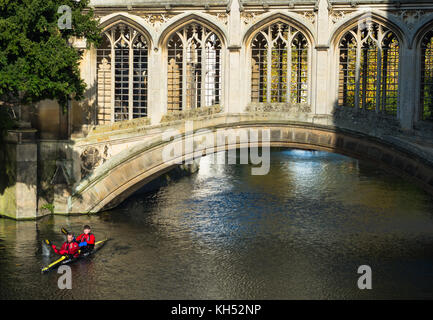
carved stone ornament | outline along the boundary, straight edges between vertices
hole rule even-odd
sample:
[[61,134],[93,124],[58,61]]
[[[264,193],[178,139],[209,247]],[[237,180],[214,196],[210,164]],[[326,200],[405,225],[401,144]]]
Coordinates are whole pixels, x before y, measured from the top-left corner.
[[257,17],[263,13],[261,12],[247,12],[243,11],[245,12],[241,12],[241,19],[245,25],[249,25],[252,24],[256,21]]
[[408,28],[408,29],[412,30],[418,22],[424,15],[428,13],[427,11],[421,10],[398,10],[391,13],[398,18],[404,23],[405,23]]
[[163,14],[148,14],[143,16],[144,20],[148,23],[154,27],[158,27],[170,20],[170,19],[172,16],[173,15]]
[[106,161],[109,157],[109,149],[108,144],[104,146],[92,146],[86,147],[80,156],[81,164],[81,174],[82,178],[83,178],[93,171],[93,170]]

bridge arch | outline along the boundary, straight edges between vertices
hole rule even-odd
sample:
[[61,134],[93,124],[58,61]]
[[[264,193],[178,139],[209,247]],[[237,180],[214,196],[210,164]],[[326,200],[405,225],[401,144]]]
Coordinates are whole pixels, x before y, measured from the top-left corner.
[[[333,127],[310,124],[292,123],[256,123],[240,122],[235,124],[210,127],[195,131],[179,134],[169,141],[165,141],[160,137],[154,139],[151,143],[138,145],[118,154],[95,170],[92,175],[85,179],[76,187],[75,192],[70,198],[69,213],[94,213],[115,207],[137,190],[147,183],[178,165],[179,160],[187,161],[195,157],[206,155],[209,147],[206,135],[213,135],[215,142],[218,131],[233,128],[248,135],[255,130],[269,130],[269,146],[274,147],[284,147],[326,151],[375,162],[379,165],[416,182],[430,192],[433,192],[433,163],[410,150],[384,140],[348,130]],[[263,141],[251,142],[236,139],[213,149],[213,153],[225,150],[231,150],[250,146],[258,147],[263,145]],[[174,156],[169,161],[165,161],[163,156],[169,146],[173,148],[182,148],[184,142],[190,138],[195,145],[195,149],[183,150],[180,156]]]

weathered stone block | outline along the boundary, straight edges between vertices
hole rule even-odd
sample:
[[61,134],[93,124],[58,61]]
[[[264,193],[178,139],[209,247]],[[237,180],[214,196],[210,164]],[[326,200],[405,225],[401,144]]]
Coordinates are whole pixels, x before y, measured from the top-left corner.
[[0,215],[7,216],[16,219],[33,219],[38,216],[37,209],[37,146],[35,142],[31,142],[21,143],[23,137],[18,130],[9,134],[16,138],[11,140],[19,143],[8,143],[6,149],[8,153],[8,157],[1,165],[7,168],[5,180],[2,186],[2,191],[0,194]]
[[398,168],[402,170],[404,170],[406,166],[406,162],[407,163],[405,160],[398,156],[395,156],[394,159],[393,165]]
[[294,141],[297,142],[304,143],[306,142],[306,138],[307,136],[306,132],[296,132],[295,130],[295,137]]
[[415,166],[411,164],[409,164],[405,167],[404,171],[410,175],[415,177],[416,171],[417,170]]
[[345,143],[345,141],[343,137],[338,136],[336,140],[336,147],[341,148],[343,148]]
[[383,153],[381,159],[384,162],[390,165],[392,164],[394,158],[393,155],[392,155],[388,153]]
[[332,146],[332,136],[327,134],[320,134],[319,139],[319,141],[320,145],[327,146]]
[[360,154],[367,154],[368,152],[368,145],[364,143],[360,142],[359,142],[357,146],[357,147],[356,151]]
[[368,156],[371,158],[376,159],[380,159],[382,153],[381,150],[373,146],[370,146],[368,152]]
[[279,130],[271,130],[271,141],[279,141],[281,138],[281,131]]

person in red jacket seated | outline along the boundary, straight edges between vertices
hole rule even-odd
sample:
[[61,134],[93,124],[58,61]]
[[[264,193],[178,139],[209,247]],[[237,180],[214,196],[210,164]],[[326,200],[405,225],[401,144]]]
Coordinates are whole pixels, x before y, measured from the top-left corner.
[[79,247],[78,243],[74,241],[74,237],[73,234],[69,233],[67,235],[67,241],[61,246],[60,250],[55,247],[57,246],[53,245],[52,246],[53,249],[57,254],[62,255],[68,255],[69,257],[73,257],[75,258],[79,256]]
[[85,225],[83,229],[84,234],[79,235],[76,239],[76,240],[79,244],[80,249],[81,253],[89,252],[89,251],[93,250],[95,243],[95,236],[91,233],[91,229],[89,225]]

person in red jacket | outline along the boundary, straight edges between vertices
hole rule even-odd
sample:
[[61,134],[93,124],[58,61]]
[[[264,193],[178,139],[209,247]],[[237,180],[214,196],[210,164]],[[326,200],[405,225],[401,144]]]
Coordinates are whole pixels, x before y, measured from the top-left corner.
[[74,237],[73,234],[69,233],[67,235],[67,241],[62,245],[60,249],[57,249],[55,245],[52,245],[53,250],[58,254],[61,255],[67,255],[70,257],[74,257],[74,258],[78,257],[80,253],[79,251],[79,247],[78,243],[74,241]]
[[93,250],[95,243],[95,236],[91,233],[91,229],[89,225],[85,225],[83,229],[84,234],[79,235],[76,239],[76,240],[79,244],[80,249],[81,253],[85,253],[90,251]]

